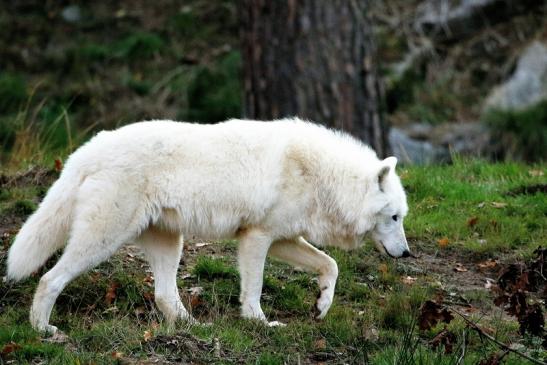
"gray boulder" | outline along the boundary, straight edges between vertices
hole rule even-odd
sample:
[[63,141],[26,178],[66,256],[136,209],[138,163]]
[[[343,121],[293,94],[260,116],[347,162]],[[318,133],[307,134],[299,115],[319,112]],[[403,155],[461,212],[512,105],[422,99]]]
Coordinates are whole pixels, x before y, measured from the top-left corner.
[[547,46],[535,40],[527,47],[519,58],[515,72],[505,83],[495,88],[486,99],[484,108],[487,109],[495,108],[500,109],[520,109],[525,108],[542,100],[547,99]]
[[446,162],[450,161],[453,153],[465,156],[472,156],[489,157],[491,153],[491,135],[487,127],[480,123],[472,122],[474,123],[446,123],[435,126],[423,123],[416,123],[399,128],[395,127],[391,127],[388,138],[392,152],[401,162],[409,164],[424,164]]
[[532,0],[426,0],[417,9],[414,24],[415,29],[419,32],[431,37],[439,42],[456,40],[473,34],[485,27],[511,18],[520,13],[542,6],[542,1]]

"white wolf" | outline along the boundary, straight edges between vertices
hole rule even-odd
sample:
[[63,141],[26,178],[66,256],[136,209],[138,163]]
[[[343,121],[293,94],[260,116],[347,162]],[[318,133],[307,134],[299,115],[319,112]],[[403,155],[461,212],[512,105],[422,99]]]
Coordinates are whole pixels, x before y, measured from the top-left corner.
[[193,319],[181,303],[176,283],[176,275],[182,251],[182,237],[208,239],[237,238],[239,242],[239,267],[241,278],[241,316],[267,321],[260,305],[264,262],[268,254],[303,269],[318,273],[321,293],[316,304],[319,319],[324,317],[332,303],[338,271],[336,261],[310,244],[338,246],[347,249],[357,247],[369,231],[379,249],[393,257],[410,256],[403,228],[403,220],[408,210],[404,191],[395,170],[396,160],[393,156],[381,161],[371,149],[348,135],[296,119],[286,119],[270,122],[234,120],[214,125],[202,125],[168,121],[156,121],[136,123],[110,132],[101,132],[71,155],[60,177],[53,185],[37,211],[27,220],[9,251],[7,276],[12,280],[21,280],[35,271],[56,251],[66,245],[63,254],[55,266],[41,278],[32,304],[30,319],[34,329],[53,333],[58,329],[49,324],[50,313],[58,295],[71,280],[107,259],[127,242],[135,242],[141,246],[155,276],[155,301],[168,321]]

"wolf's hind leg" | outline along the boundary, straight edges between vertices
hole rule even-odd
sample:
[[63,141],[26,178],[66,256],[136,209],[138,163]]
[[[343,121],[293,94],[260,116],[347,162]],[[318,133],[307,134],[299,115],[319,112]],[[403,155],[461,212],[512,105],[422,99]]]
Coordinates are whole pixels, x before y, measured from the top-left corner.
[[128,237],[124,235],[110,235],[106,234],[94,235],[93,232],[80,226],[75,226],[67,246],[63,254],[57,263],[52,269],[42,276],[35,294],[30,314],[30,320],[32,325],[36,330],[53,334],[57,332],[57,327],[48,324],[53,306],[57,298],[66,285],[79,275],[96,266],[110,257],[125,242]]
[[182,237],[178,234],[161,231],[155,228],[150,228],[142,233],[138,240],[142,245],[146,258],[150,265],[155,277],[155,301],[158,307],[164,315],[167,321],[172,324],[178,319],[193,322],[195,321],[185,308],[180,299],[176,281],[177,272],[183,247]]
[[335,260],[309,243],[304,238],[300,237],[294,240],[283,240],[274,242],[270,249],[269,254],[296,267],[299,267],[307,271],[319,273],[319,285],[321,292],[317,300],[316,305],[318,312],[317,318],[323,318],[327,313],[332,303],[334,294],[335,286],[338,274],[338,268]]

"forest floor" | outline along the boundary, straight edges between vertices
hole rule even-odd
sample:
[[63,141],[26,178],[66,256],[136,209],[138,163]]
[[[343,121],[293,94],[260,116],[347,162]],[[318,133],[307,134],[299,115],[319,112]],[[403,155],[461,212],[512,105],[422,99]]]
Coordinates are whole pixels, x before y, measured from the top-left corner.
[[[546,165],[498,164],[456,159],[453,165],[400,168],[399,173],[408,193],[410,212],[405,222],[409,243],[417,258],[395,260],[379,254],[367,240],[359,250],[347,252],[330,248],[324,248],[338,262],[340,273],[333,306],[324,320],[314,320],[314,303],[319,290],[312,274],[301,272],[271,259],[266,266],[262,302],[267,318],[287,323],[287,327],[273,328],[238,318],[239,279],[236,262],[237,242],[187,242],[177,278],[183,301],[197,319],[210,326],[189,326],[181,322],[173,328],[166,327],[154,303],[153,288],[154,278],[138,247],[129,244],[108,261],[72,282],[59,297],[51,319],[67,336],[48,338],[32,330],[28,320],[28,312],[39,277],[56,262],[57,255],[39,272],[19,284],[0,284],[0,364],[91,363],[151,364],[155,363],[328,364],[478,364],[522,364],[528,362],[521,355],[506,351],[486,337],[492,337],[524,355],[546,362],[547,354],[540,337],[533,336],[533,322],[541,322],[542,316],[517,319],[493,303],[500,293],[499,275],[508,272],[507,265],[533,262],[537,253],[533,251],[545,242],[547,225]],[[55,170],[35,166],[21,172],[0,174],[0,267],[4,273],[8,248],[25,218],[32,212],[58,174]],[[527,286],[523,291],[528,308],[545,306],[545,292],[538,294]],[[444,318],[450,323],[436,323]],[[466,321],[475,323],[479,331]]]

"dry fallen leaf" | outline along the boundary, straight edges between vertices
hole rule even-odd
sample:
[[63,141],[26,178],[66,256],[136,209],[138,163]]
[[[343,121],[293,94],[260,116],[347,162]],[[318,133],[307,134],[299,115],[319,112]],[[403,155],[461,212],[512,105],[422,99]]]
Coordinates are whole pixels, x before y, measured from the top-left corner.
[[446,237],[444,237],[442,238],[437,241],[439,246],[442,248],[445,248],[449,243],[449,239]]
[[508,205],[507,203],[499,202],[491,202],[492,207],[496,208],[500,209],[498,208],[503,208],[507,206]]
[[111,353],[112,358],[117,359],[121,359],[123,356],[123,352],[122,352],[115,351]]
[[144,330],[143,338],[145,342],[151,341],[150,340],[153,336],[153,334],[151,330],[146,330],[145,332]]
[[411,285],[415,283],[417,279],[416,277],[407,276],[402,278],[402,281],[404,284]]
[[540,170],[530,170],[528,171],[529,175],[536,177],[543,176],[544,174],[544,172]]
[[314,348],[317,350],[322,350],[326,349],[327,345],[326,339],[324,338],[323,338],[316,340],[314,343]]
[[22,347],[18,344],[12,341],[3,346],[2,350],[0,350],[0,354],[2,355],[6,355],[18,350]]
[[435,349],[441,345],[443,345],[445,350],[444,351],[445,354],[449,354],[453,352],[454,345],[457,341],[456,335],[450,331],[445,328],[434,337],[429,343],[432,348]]
[[435,326],[440,321],[448,324],[454,318],[452,314],[445,308],[433,301],[427,300],[420,309],[420,315],[418,321],[419,326],[420,330],[428,330]]
[[459,272],[466,272],[469,270],[467,269],[462,265],[464,264],[458,263],[457,262],[455,268],[454,266],[454,271]]
[[472,217],[468,219],[467,224],[468,227],[474,227],[478,222],[479,218],[475,216],[476,217]]
[[494,259],[490,259],[485,261],[484,261],[477,264],[478,268],[483,270],[484,269],[491,269],[497,266],[497,261],[493,260]]
[[112,282],[108,288],[106,293],[105,296],[105,301],[107,305],[111,305],[112,303],[116,298],[116,292],[120,285],[115,282]]
[[153,286],[154,278],[151,274],[148,274],[143,280],[143,284],[144,282],[147,286],[151,287]]
[[63,167],[62,161],[59,159],[55,159],[54,163],[54,167],[56,172],[61,172],[61,171]]
[[211,244],[212,243],[204,242],[198,242],[200,243],[196,243],[195,246],[195,247],[199,248],[207,246]]
[[388,269],[388,268],[386,264],[385,263],[381,263],[378,267],[378,271],[385,275],[386,273],[387,275]]
[[205,303],[201,300],[201,295],[203,291],[203,287],[193,287],[189,289],[188,290],[190,294],[190,307],[195,308]]

